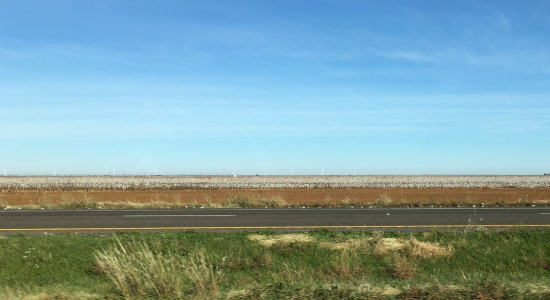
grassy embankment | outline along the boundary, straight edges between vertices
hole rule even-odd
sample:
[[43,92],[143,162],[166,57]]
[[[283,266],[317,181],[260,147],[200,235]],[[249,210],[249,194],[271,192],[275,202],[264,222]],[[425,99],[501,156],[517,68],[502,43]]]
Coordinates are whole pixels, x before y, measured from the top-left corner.
[[122,233],[104,236],[63,234],[34,236],[28,235],[4,236],[0,238],[0,297],[4,299],[120,299],[161,298],[240,299],[423,299],[550,299],[550,231],[515,229],[499,231],[488,231],[478,228],[467,231],[400,233],[363,232],[353,231],[338,232],[325,230],[296,234],[284,234],[269,232],[247,233],[212,233],[190,232],[150,233]]

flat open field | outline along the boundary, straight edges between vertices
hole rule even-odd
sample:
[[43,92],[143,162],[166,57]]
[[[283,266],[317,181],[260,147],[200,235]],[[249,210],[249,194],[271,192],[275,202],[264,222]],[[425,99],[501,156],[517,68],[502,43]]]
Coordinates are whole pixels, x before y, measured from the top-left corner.
[[454,206],[477,205],[493,206],[534,205],[547,205],[550,201],[550,176],[253,176],[231,177],[170,177],[166,176],[136,177],[84,176],[80,177],[0,177],[0,204],[6,207],[29,206],[46,206],[79,202],[110,203],[134,203],[138,204],[157,203],[173,204],[169,207],[200,206],[252,206],[261,207],[310,206],[330,207],[360,205],[395,206]]

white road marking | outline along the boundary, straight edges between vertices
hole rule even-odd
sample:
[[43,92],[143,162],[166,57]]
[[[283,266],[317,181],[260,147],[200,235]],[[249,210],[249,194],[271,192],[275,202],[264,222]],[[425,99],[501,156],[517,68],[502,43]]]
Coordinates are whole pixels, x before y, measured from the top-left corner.
[[550,215],[550,213],[540,213],[538,214],[546,215]]
[[237,215],[124,215],[124,217],[234,217]]

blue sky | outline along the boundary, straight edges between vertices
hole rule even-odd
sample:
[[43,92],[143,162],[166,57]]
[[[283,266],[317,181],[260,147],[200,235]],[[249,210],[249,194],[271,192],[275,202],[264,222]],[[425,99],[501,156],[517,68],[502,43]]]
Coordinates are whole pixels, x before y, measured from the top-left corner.
[[184,174],[237,174],[321,174],[364,174],[540,174],[550,172],[550,18],[549,1],[283,1],[144,1],[0,0],[0,167],[10,174],[73,174],[143,173]]

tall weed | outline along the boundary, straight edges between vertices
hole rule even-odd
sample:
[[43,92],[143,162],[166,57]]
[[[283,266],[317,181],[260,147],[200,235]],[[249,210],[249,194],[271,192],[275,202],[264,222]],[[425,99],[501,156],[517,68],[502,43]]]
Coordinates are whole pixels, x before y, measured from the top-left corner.
[[213,266],[207,262],[207,256],[202,252],[187,256],[182,256],[170,251],[163,254],[158,251],[153,251],[145,242],[137,243],[131,243],[125,246],[118,239],[116,244],[95,253],[96,262],[98,269],[109,277],[125,298],[129,299],[154,297],[155,298],[180,298],[188,294],[202,295],[207,294],[215,296],[218,292],[218,280],[222,273],[214,270]]
[[230,195],[227,199],[225,203],[224,202],[225,207],[253,208],[278,208],[285,207],[288,205],[282,197],[278,196],[268,197],[268,198],[260,196],[235,195],[234,195]]

